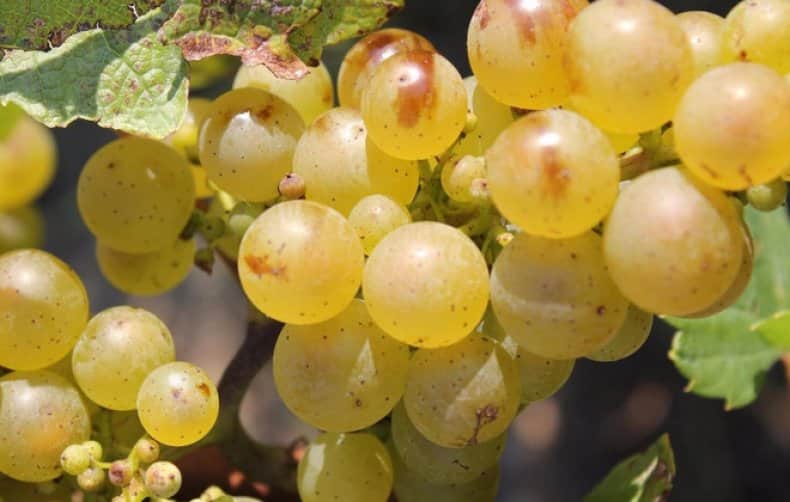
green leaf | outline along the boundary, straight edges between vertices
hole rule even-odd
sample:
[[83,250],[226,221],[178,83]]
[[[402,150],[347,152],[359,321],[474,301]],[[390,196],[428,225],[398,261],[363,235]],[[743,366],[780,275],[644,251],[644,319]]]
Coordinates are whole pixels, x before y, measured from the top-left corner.
[[643,452],[630,457],[620,463],[585,497],[584,502],[654,502],[667,499],[676,473],[674,456],[668,435],[664,434],[656,442]]
[[769,343],[778,349],[784,352],[790,352],[790,311],[785,310],[776,314],[770,318],[762,321],[753,326],[753,329],[760,333],[766,340]]

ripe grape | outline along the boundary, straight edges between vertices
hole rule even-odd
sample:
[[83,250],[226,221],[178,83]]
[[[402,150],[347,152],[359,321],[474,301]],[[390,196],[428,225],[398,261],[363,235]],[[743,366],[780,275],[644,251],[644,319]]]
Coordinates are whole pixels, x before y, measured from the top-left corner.
[[90,230],[102,244],[117,250],[129,253],[143,253],[155,251],[175,240],[190,217],[195,197],[195,187],[188,163],[174,150],[161,142],[137,137],[125,137],[114,141],[101,148],[90,158],[83,169],[78,182],[78,203],[81,216]]
[[90,435],[91,426],[87,410],[78,392],[64,379],[48,371],[11,372],[0,379],[0,472],[20,481],[33,482],[49,481],[61,475],[60,458],[61,454],[67,446],[87,440]]
[[409,348],[392,338],[374,324],[362,300],[355,299],[346,309],[337,316],[321,323],[301,326],[289,324],[282,330],[274,350],[273,363],[275,383],[279,394],[289,409],[302,420],[322,430],[341,432],[358,430],[371,425],[386,416],[400,399],[404,391],[409,358]]
[[318,117],[299,140],[294,155],[293,172],[304,180],[306,198],[330,206],[346,216],[356,203],[365,196],[377,193],[389,196],[401,204],[411,203],[417,188],[419,177],[416,162],[393,158],[383,152],[368,140],[366,127],[358,111],[348,108],[336,108]]
[[790,93],[790,87],[782,77],[767,67],[752,63],[734,63],[711,70],[695,81],[687,91],[676,111],[674,121],[674,136],[678,154],[694,175],[717,187],[730,190],[740,190],[776,179],[790,164]]
[[713,68],[725,62],[724,52],[722,47],[723,41],[724,19],[717,15],[706,11],[691,11],[678,14],[676,18],[680,26],[684,30],[691,49],[694,65],[694,77],[698,77]]
[[388,28],[371,33],[360,40],[348,51],[343,60],[338,75],[338,95],[341,106],[359,109],[361,105],[362,94],[375,70],[382,62],[396,54],[416,50],[435,51],[433,45],[426,39],[420,35],[411,31],[397,28]]
[[254,202],[263,202],[276,197],[278,185],[282,177],[290,171],[294,151],[297,141],[304,131],[304,123],[296,110],[284,100],[265,91],[253,88],[239,88],[226,93],[214,101],[204,120],[199,136],[199,155],[201,163],[207,171],[209,179],[221,189],[238,198]]
[[35,206],[25,206],[4,212],[0,212],[0,254],[16,249],[31,248],[38,248],[42,246],[44,239],[44,219],[40,211]]
[[11,369],[24,370],[40,369],[58,361],[70,351],[88,320],[89,307],[87,293],[80,279],[68,265],[46,252],[35,250],[19,250],[0,255],[0,347],[0,365]]
[[482,318],[486,307],[489,289],[487,265],[477,246],[459,230],[444,224],[435,222],[419,222],[401,226],[382,239],[369,258],[364,270],[363,285],[364,298],[374,321],[390,335],[407,344],[420,347],[439,347],[452,344],[467,336]]
[[495,100],[482,86],[478,85],[476,77],[471,76],[464,79],[467,95],[467,112],[474,115],[476,119],[476,126],[472,131],[466,132],[453,149],[454,154],[460,157],[465,155],[482,156],[488,148],[492,145],[499,134],[515,120],[511,108]]
[[201,124],[211,106],[211,101],[205,98],[191,97],[188,103],[187,113],[185,114],[181,124],[178,129],[164,140],[164,141],[194,164],[198,161],[198,138]]
[[0,140],[0,210],[4,211],[25,206],[37,198],[50,184],[54,176],[56,165],[56,145],[50,131],[45,127],[27,116],[23,116],[19,118],[8,136]]
[[244,291],[252,303],[264,314],[280,321],[293,324],[310,324],[324,321],[338,314],[348,306],[359,288],[364,264],[364,252],[358,236],[346,219],[333,209],[312,201],[297,200],[280,203],[262,213],[247,230],[239,248],[238,271]]
[[374,435],[363,433],[351,434],[325,433],[314,440],[307,448],[298,466],[297,479],[299,494],[303,502],[384,502],[388,499],[393,484],[393,473],[391,460],[388,451]]
[[651,0],[598,0],[583,10],[575,19],[570,28],[567,68],[570,77],[573,106],[600,127],[608,131],[622,133],[637,133],[656,128],[669,121],[683,92],[693,77],[694,65],[692,54],[684,32],[672,13],[658,3]]
[[429,440],[441,446],[455,448],[484,443],[500,435],[508,428],[518,409],[521,390],[518,369],[511,356],[493,340],[478,336],[471,336],[453,345],[436,349],[419,349],[412,357],[403,401],[409,417],[416,428]]
[[723,193],[700,182],[682,170],[670,167],[651,171],[633,180],[620,195],[605,225],[604,252],[612,279],[627,298],[645,311],[669,315],[685,315],[704,309],[721,297],[734,280],[741,262],[743,246],[739,218],[734,207]]
[[151,371],[175,359],[175,348],[169,330],[159,318],[145,310],[122,306],[105,310],[91,319],[77,342],[72,355],[72,369],[80,389],[94,402],[106,408],[117,410],[130,410],[135,409],[138,391],[143,381]]
[[195,195],[197,199],[205,199],[214,196],[215,191],[211,183],[208,179],[208,176],[205,168],[198,164],[191,163],[190,168],[195,186]]
[[281,98],[292,106],[299,114],[306,125],[310,125],[317,117],[332,107],[334,100],[334,91],[331,76],[322,61],[319,66],[309,69],[306,75],[298,80],[291,80],[276,77],[265,65],[242,65],[237,72],[233,84],[233,89],[248,87],[261,89]]
[[366,87],[362,97],[361,111],[370,139],[384,152],[396,158],[413,160],[428,158],[442,153],[454,143],[465,127],[467,103],[466,90],[460,74],[448,60],[433,51],[413,51],[394,55],[377,67]]
[[562,104],[568,96],[571,89],[563,63],[567,55],[567,32],[574,17],[588,4],[587,0],[534,0],[529,2],[506,0],[481,0],[469,24],[467,44],[468,54],[472,69],[480,84],[497,100],[510,106],[528,109],[542,109]]
[[473,189],[476,180],[486,179],[487,174],[485,158],[481,157],[475,157],[470,155],[466,155],[461,157],[454,157],[448,162],[444,166],[441,172],[441,184],[448,197],[457,202],[465,203],[469,203],[475,200]]
[[97,242],[96,249],[96,258],[103,276],[114,286],[118,289],[129,294],[145,296],[161,294],[175,287],[185,279],[191,270],[196,249],[195,239],[182,239],[178,238],[170,244],[159,250],[148,253],[138,254],[131,254],[114,250]]
[[609,276],[601,249],[601,238],[591,231],[572,238],[559,240],[542,238],[522,233],[506,246],[494,264],[491,277],[491,298],[494,311],[505,332],[516,340],[526,351],[550,359],[570,359],[582,356],[603,346],[611,340],[624,321],[627,309],[627,303]]
[[743,0],[733,8],[727,16],[723,36],[725,53],[728,60],[751,61],[769,66],[781,73],[790,72],[790,4],[785,0]]
[[646,341],[650,333],[653,321],[653,314],[645,311],[633,305],[629,305],[625,321],[613,339],[603,347],[587,355],[586,357],[595,361],[606,362],[621,360],[635,353]]
[[620,173],[616,155],[606,137],[594,126],[580,115],[564,110],[549,110],[530,114],[516,122],[503,132],[487,153],[488,185],[493,201],[505,217],[528,233],[553,238],[564,238],[581,234],[594,226],[609,212],[617,195]]
[[411,215],[405,207],[389,197],[377,194],[364,197],[352,208],[348,218],[349,222],[356,232],[362,243],[366,255],[370,255],[380,240],[397,228],[407,224],[411,222]]
[[141,385],[137,398],[137,406],[139,419],[146,431],[157,441],[170,446],[184,446],[197,442],[209,433],[217,420],[219,409],[219,400],[216,387],[202,369],[185,362],[172,362],[161,366],[150,373]]

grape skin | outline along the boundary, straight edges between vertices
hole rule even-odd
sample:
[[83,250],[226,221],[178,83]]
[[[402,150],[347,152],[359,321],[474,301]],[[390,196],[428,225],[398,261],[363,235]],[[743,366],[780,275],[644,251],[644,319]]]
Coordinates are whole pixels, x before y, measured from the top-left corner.
[[462,157],[455,156],[443,166],[441,173],[441,185],[448,197],[457,202],[466,203],[474,202],[475,197],[472,191],[475,180],[486,179],[487,175],[485,158],[466,155]]
[[363,198],[352,208],[348,218],[350,223],[360,238],[366,255],[370,255],[381,240],[387,235],[396,229],[411,222],[411,216],[407,209],[392,199],[383,195],[374,194]]
[[41,247],[44,241],[45,225],[44,219],[40,210],[33,206],[25,206],[16,209],[0,212],[0,254],[16,249],[31,248],[37,248]]
[[694,78],[698,77],[707,71],[726,62],[722,45],[725,20],[714,13],[702,11],[690,11],[678,14],[676,18],[680,26],[684,30],[691,49],[694,62]]
[[32,202],[49,186],[55,174],[57,149],[51,132],[41,124],[26,116],[22,116],[17,121],[9,135],[0,141],[0,211],[19,208]]
[[464,83],[467,93],[467,112],[474,115],[476,119],[476,125],[474,130],[465,133],[452,150],[454,155],[460,157],[466,155],[483,156],[485,152],[494,142],[499,134],[514,121],[514,116],[511,108],[495,100],[483,87],[479,85],[476,77],[472,76],[464,78]]
[[616,335],[608,344],[594,352],[585,356],[589,359],[601,362],[609,362],[624,359],[635,353],[646,342],[651,330],[653,321],[653,314],[644,311],[633,305],[629,305],[625,321]]
[[192,163],[198,162],[198,139],[200,127],[205,116],[211,106],[211,101],[205,98],[191,97],[188,102],[188,106],[187,111],[181,124],[178,129],[163,141],[180,153]]
[[790,4],[785,0],[749,0],[738,3],[726,17],[723,37],[725,54],[728,60],[751,61],[769,66],[781,73],[790,72],[790,41],[787,36],[790,31]]

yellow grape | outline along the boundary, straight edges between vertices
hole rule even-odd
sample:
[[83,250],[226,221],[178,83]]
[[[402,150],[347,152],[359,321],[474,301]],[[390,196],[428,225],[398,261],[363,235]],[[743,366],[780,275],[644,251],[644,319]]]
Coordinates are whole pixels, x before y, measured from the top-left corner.
[[694,77],[698,77],[709,70],[726,62],[722,46],[723,42],[724,19],[717,15],[706,11],[690,11],[678,14],[676,18],[680,26],[684,30],[691,49],[694,63]]
[[487,152],[488,188],[495,204],[505,217],[528,233],[554,238],[564,238],[580,234],[593,227],[609,212],[617,194],[620,175],[619,165],[614,150],[604,134],[582,116],[565,110],[548,110],[529,114],[506,129]]
[[412,160],[428,158],[442,153],[453,144],[465,127],[467,98],[464,83],[459,73],[449,61],[437,53],[429,51],[413,51],[394,55],[378,66],[369,81],[362,96],[361,111],[370,139],[383,151],[393,157]]
[[480,84],[497,100],[508,105],[525,109],[542,109],[562,104],[569,96],[570,86],[563,63],[567,55],[567,32],[572,20],[587,4],[587,0],[536,0],[524,1],[502,0],[481,0],[469,24],[467,43],[468,55],[472,69]]
[[169,145],[193,163],[198,162],[198,138],[201,124],[211,106],[211,101],[205,98],[193,97],[189,99],[187,111],[179,128],[163,141]]
[[359,109],[361,105],[362,94],[375,70],[382,62],[396,54],[416,50],[436,51],[433,45],[426,39],[420,35],[411,31],[397,28],[386,28],[369,34],[360,40],[346,53],[339,70],[337,87],[339,100],[341,106]]
[[675,108],[683,92],[693,77],[694,65],[692,54],[684,32],[672,13],[658,3],[651,0],[598,0],[582,11],[575,19],[570,28],[567,67],[570,78],[573,107],[606,131],[621,133],[638,133],[656,128],[671,119]]
[[724,294],[735,278],[742,259],[743,243],[739,218],[735,208],[723,193],[700,182],[684,171],[674,168],[663,168],[646,173],[632,181],[621,193],[605,225],[604,252],[611,276],[623,294],[640,308],[649,312],[668,315],[684,315],[699,311],[709,306]]
[[365,267],[363,281],[364,298],[374,321],[390,335],[407,344],[420,347],[441,347],[455,343],[471,333],[484,314],[488,297],[488,272],[486,262],[476,245],[464,234],[451,226],[435,222],[419,222],[401,226],[382,239],[369,258]]
[[386,416],[400,399],[404,391],[409,358],[409,347],[395,340],[374,324],[362,300],[355,299],[346,309],[337,316],[321,323],[306,325],[286,325],[279,336],[274,350],[273,365],[275,383],[279,394],[289,409],[302,420],[319,429],[336,432],[346,432],[368,427]]
[[0,254],[16,249],[29,248],[37,248],[41,247],[44,241],[45,225],[44,219],[40,210],[33,206],[24,206],[19,208],[6,211],[0,213]]
[[306,198],[330,206],[345,215],[365,196],[377,193],[389,196],[401,204],[410,204],[417,189],[419,178],[417,162],[398,159],[386,154],[368,140],[367,130],[358,110],[343,107],[330,110],[319,117],[306,131],[297,144],[293,161],[293,171],[305,181]]
[[136,405],[140,422],[151,437],[161,443],[172,446],[185,446],[197,442],[209,433],[217,420],[219,409],[219,400],[216,387],[202,369],[185,362],[172,362],[161,366],[149,373],[140,387]]
[[137,137],[125,137],[114,141],[102,147],[86,163],[80,176],[77,189],[80,214],[90,230],[102,244],[117,250],[129,253],[143,253],[155,251],[175,240],[187,222],[192,212],[195,196],[194,182],[187,161],[174,150],[161,142]]
[[54,177],[56,166],[56,145],[51,132],[44,126],[26,116],[22,116],[17,121],[9,135],[0,140],[0,210],[14,209],[27,205],[38,197],[49,185]]
[[611,340],[624,321],[628,304],[609,277],[601,248],[601,238],[591,231],[569,239],[548,239],[521,233],[504,248],[494,264],[491,277],[491,298],[494,311],[505,332],[512,337],[527,351],[548,359],[571,359],[585,355],[603,346]]
[[321,62],[318,67],[310,68],[305,76],[298,80],[290,80],[276,77],[265,65],[242,65],[237,72],[233,84],[233,88],[253,87],[261,89],[281,98],[287,102],[299,113],[305,124],[310,125],[319,115],[332,108],[334,101],[334,91],[331,77],[325,65]]
[[51,365],[65,356],[72,348],[87,322],[89,310],[87,293],[79,277],[68,265],[46,252],[37,250],[19,250],[0,255],[0,348],[0,366],[20,370],[38,369]]
[[674,136],[678,154],[692,173],[711,185],[728,190],[740,190],[770,181],[779,176],[790,162],[790,89],[783,77],[767,67],[753,63],[732,63],[711,70],[695,81],[684,96],[674,116]]
[[[639,134],[635,133],[618,133],[607,131],[603,129],[599,129],[607,138],[614,149],[615,153],[620,154],[625,152],[636,145],[639,140]],[[574,109],[572,103],[568,102],[562,105],[563,109],[577,113],[581,113],[579,111]]]
[[351,302],[359,287],[364,263],[364,251],[355,230],[344,217],[334,210],[317,202],[297,200],[280,203],[262,213],[246,231],[239,250],[238,271],[244,291],[252,303],[264,314],[280,321],[293,324],[311,324],[327,320],[342,312]]
[[723,39],[725,53],[728,60],[750,61],[766,65],[781,73],[790,72],[790,3],[785,0],[745,0],[736,5],[726,17]]
[[187,276],[192,268],[196,248],[195,239],[186,240],[178,238],[170,244],[157,251],[140,254],[130,254],[114,250],[97,242],[96,249],[96,258],[102,274],[113,286],[126,293],[134,295],[147,296],[161,294],[179,285]]
[[48,371],[13,372],[0,379],[0,472],[14,479],[27,482],[41,482],[51,480],[61,475],[60,458],[62,452],[68,445],[85,441],[90,437],[91,425],[87,410],[77,390],[61,377]]
[[304,131],[304,122],[295,109],[283,99],[260,89],[250,88],[240,88],[225,93],[214,101],[204,120],[199,137],[199,155],[201,163],[207,171],[208,178],[221,189],[238,198],[253,202],[262,202],[275,198],[278,194],[277,187],[282,177],[290,171],[296,143]]
[[487,173],[485,158],[466,155],[461,157],[453,156],[442,168],[440,181],[443,189],[449,198],[457,202],[468,203],[475,201],[475,195],[473,191],[475,180],[486,179]]
[[360,238],[366,255],[370,255],[381,239],[396,229],[411,222],[411,216],[407,208],[390,198],[383,195],[370,195],[361,199],[352,209],[347,219]]
[[199,164],[192,163],[190,166],[195,186],[195,194],[197,199],[204,199],[212,197],[215,195],[215,191],[212,187],[205,168]]
[[467,95],[467,111],[476,117],[476,127],[471,131],[466,133],[455,146],[453,150],[454,155],[459,156],[469,155],[482,156],[485,152],[494,142],[499,134],[514,121],[513,113],[510,107],[495,100],[482,86],[478,85],[477,80],[473,75],[464,79]]
[[595,361],[604,362],[617,361],[630,356],[643,346],[649,336],[652,326],[654,314],[645,311],[633,305],[629,305],[625,321],[613,339],[603,347],[587,355],[587,358]]

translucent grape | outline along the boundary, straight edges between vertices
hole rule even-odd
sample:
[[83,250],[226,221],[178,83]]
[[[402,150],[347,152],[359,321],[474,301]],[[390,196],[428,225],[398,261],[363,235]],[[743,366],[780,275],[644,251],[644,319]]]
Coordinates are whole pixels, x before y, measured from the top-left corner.
[[680,26],[684,30],[691,49],[694,65],[694,76],[698,77],[709,70],[724,63],[725,59],[722,47],[723,41],[724,19],[717,15],[706,11],[691,11],[678,14],[676,18]]
[[788,193],[787,184],[784,180],[778,178],[768,183],[750,187],[746,192],[747,199],[750,205],[756,209],[763,211],[772,211],[785,204]]
[[522,233],[506,246],[494,264],[491,277],[491,299],[495,314],[507,334],[514,338],[525,351],[550,359],[571,359],[585,355],[603,346],[611,340],[624,321],[628,305],[609,276],[601,249],[601,238],[592,231],[573,238],[560,240],[541,238]]
[[741,262],[743,246],[738,213],[723,193],[696,180],[684,171],[674,168],[664,168],[649,172],[635,179],[620,195],[605,225],[604,252],[612,279],[627,298],[645,311],[669,315],[684,315],[704,309],[718,299],[732,283]]
[[198,137],[201,124],[211,106],[211,101],[207,99],[198,97],[193,97],[189,99],[187,112],[181,124],[177,130],[165,139],[165,142],[193,163],[198,162]]
[[46,371],[14,372],[0,378],[0,472],[20,481],[39,482],[51,480],[61,475],[60,457],[66,446],[89,439],[91,427],[89,416],[78,392],[65,379]]
[[291,105],[300,115],[306,125],[310,125],[319,115],[332,108],[334,101],[334,91],[331,76],[322,61],[318,67],[310,68],[305,76],[298,80],[290,80],[276,77],[265,65],[242,65],[237,72],[233,84],[233,88],[253,87],[261,89],[281,98]]
[[651,330],[653,321],[653,314],[644,311],[633,305],[629,305],[625,321],[613,339],[603,347],[587,355],[586,357],[595,361],[604,362],[615,361],[624,359],[635,353],[646,342]]
[[41,124],[26,116],[22,116],[13,127],[9,135],[0,141],[0,210],[14,209],[27,205],[37,198],[50,184],[54,176],[56,165],[56,145],[50,131]]
[[469,334],[483,316],[488,298],[488,274],[486,262],[475,244],[457,229],[437,222],[418,222],[399,227],[381,240],[370,256],[364,269],[363,286],[364,297],[373,320],[388,333],[404,343],[421,347],[439,347],[455,343]]
[[435,51],[433,45],[426,39],[420,35],[411,31],[397,28],[387,28],[369,34],[357,42],[346,54],[342,62],[338,76],[338,95],[341,106],[359,109],[361,105],[362,94],[375,70],[382,62],[396,54],[416,50]]
[[751,61],[769,66],[782,74],[790,71],[790,4],[786,0],[743,0],[733,8],[727,16],[724,31],[724,50],[728,60]]
[[462,157],[455,157],[445,164],[441,173],[441,183],[442,187],[449,197],[456,202],[467,203],[473,202],[475,198],[472,190],[475,180],[485,179],[487,175],[486,164],[484,157],[474,157],[470,155],[466,155]]
[[319,117],[299,140],[294,154],[293,171],[305,181],[306,198],[330,206],[346,216],[358,201],[364,197],[376,193],[386,195],[405,205],[412,201],[420,179],[416,162],[394,158],[384,153],[368,139],[365,125],[358,111],[348,108],[335,108]]
[[381,239],[396,229],[411,222],[411,215],[405,207],[392,199],[383,195],[369,195],[360,200],[352,209],[348,218],[349,222],[356,232],[362,243],[366,255],[370,255]]
[[207,171],[209,179],[221,189],[236,197],[253,202],[263,202],[276,197],[278,184],[282,177],[290,171],[294,151],[297,141],[304,131],[304,123],[296,110],[284,100],[265,91],[253,88],[239,88],[224,94],[214,101],[204,120],[199,139],[199,155],[201,163]]
[[454,143],[464,128],[466,121],[467,102],[465,86],[459,73],[449,61],[437,53],[426,51],[414,51],[394,55],[378,66],[368,83],[362,98],[361,111],[370,139],[383,151],[393,157],[412,160],[428,158],[442,153]]
[[694,174],[710,184],[727,190],[741,190],[753,185],[769,182],[780,175],[790,163],[790,91],[790,87],[782,77],[768,68],[754,63],[734,63],[711,70],[696,80],[682,99],[674,118],[674,134],[677,151],[684,163]]
[[389,336],[372,321],[363,302],[356,299],[338,316],[321,323],[301,326],[288,324],[282,331],[275,346],[273,362],[275,384],[279,394],[289,409],[302,420],[319,429],[337,432],[353,431],[372,425],[387,415],[400,399],[404,391],[409,358],[409,348]]
[[477,120],[475,129],[466,133],[455,146],[453,150],[454,154],[460,157],[465,155],[482,156],[488,148],[492,145],[499,134],[514,121],[513,113],[510,107],[495,100],[483,87],[478,85],[477,79],[473,76],[463,79],[467,92],[467,111],[475,116]]
[[72,370],[81,390],[94,402],[106,408],[117,410],[130,410],[136,407],[137,394],[142,383],[151,371],[175,359],[175,348],[169,330],[159,318],[145,310],[122,306],[105,310],[92,318],[77,342],[72,355]]
[[31,248],[38,248],[42,246],[44,239],[44,218],[40,211],[34,206],[26,206],[4,212],[0,212],[0,254],[16,249]]
[[247,230],[239,248],[238,271],[244,291],[252,303],[266,315],[284,322],[294,324],[311,324],[330,319],[345,309],[354,297],[360,285],[364,263],[364,252],[358,236],[347,220],[333,209],[311,201],[296,200],[278,204],[261,214]]
[[178,238],[169,245],[157,251],[140,254],[132,254],[116,251],[97,242],[96,249],[96,257],[103,276],[114,286],[125,293],[144,296],[161,294],[175,287],[185,279],[191,270],[196,249],[195,239],[186,240]]
[[570,86],[563,62],[567,55],[567,32],[572,20],[587,4],[587,0],[534,0],[529,2],[506,0],[481,0],[469,24],[467,43],[468,54],[472,69],[481,85],[497,100],[510,106],[528,109],[542,109],[559,105],[568,98]]
[[528,233],[555,238],[569,237],[580,234],[593,227],[609,212],[617,195],[620,172],[615,152],[607,139],[595,126],[578,114],[563,110],[549,110],[530,114],[516,122],[503,132],[487,153],[488,187],[494,202],[503,215]]
[[83,220],[93,234],[106,246],[129,253],[143,253],[155,251],[174,241],[190,217],[195,197],[195,187],[188,163],[174,150],[161,142],[137,137],[125,137],[114,141],[99,149],[86,163],[80,176],[77,189],[79,210]]
[[600,127],[608,131],[620,133],[638,133],[656,128],[670,120],[683,92],[693,77],[694,65],[692,53],[683,30],[671,12],[653,0],[598,0],[583,10],[575,19],[570,28],[567,67],[571,84],[573,106]]
[[384,502],[388,500],[393,481],[393,471],[390,456],[387,450],[375,436],[363,433],[349,434],[325,433],[314,440],[307,448],[298,466],[297,480],[299,494],[303,502]]
[[429,441],[417,430],[408,417],[404,407],[401,403],[392,412],[391,439],[399,457],[418,475],[430,483],[440,484],[463,483],[471,482],[496,465],[505,447],[506,433],[486,442],[457,448],[446,448]]
[[403,401],[410,420],[427,439],[441,446],[456,448],[487,442],[502,434],[508,428],[518,409],[521,391],[518,369],[514,361],[507,352],[491,339],[478,336],[471,336],[453,345],[436,349],[421,349],[413,354]]
[[80,279],[69,266],[46,252],[35,250],[19,250],[0,255],[0,346],[0,366],[20,370],[38,369],[51,365],[65,356],[72,348],[88,320],[89,309],[87,293]]
[[[625,152],[636,145],[639,139],[639,134],[635,133],[616,133],[600,129],[601,132],[607,137],[615,152],[619,154]],[[580,113],[573,107],[572,103],[568,102],[563,105],[562,108],[569,111]]]
[[216,387],[202,369],[185,362],[171,362],[156,369],[149,374],[141,385],[137,399],[138,418],[149,435],[161,443],[172,446],[184,446],[197,442],[209,433],[217,420],[219,408],[219,400]]

